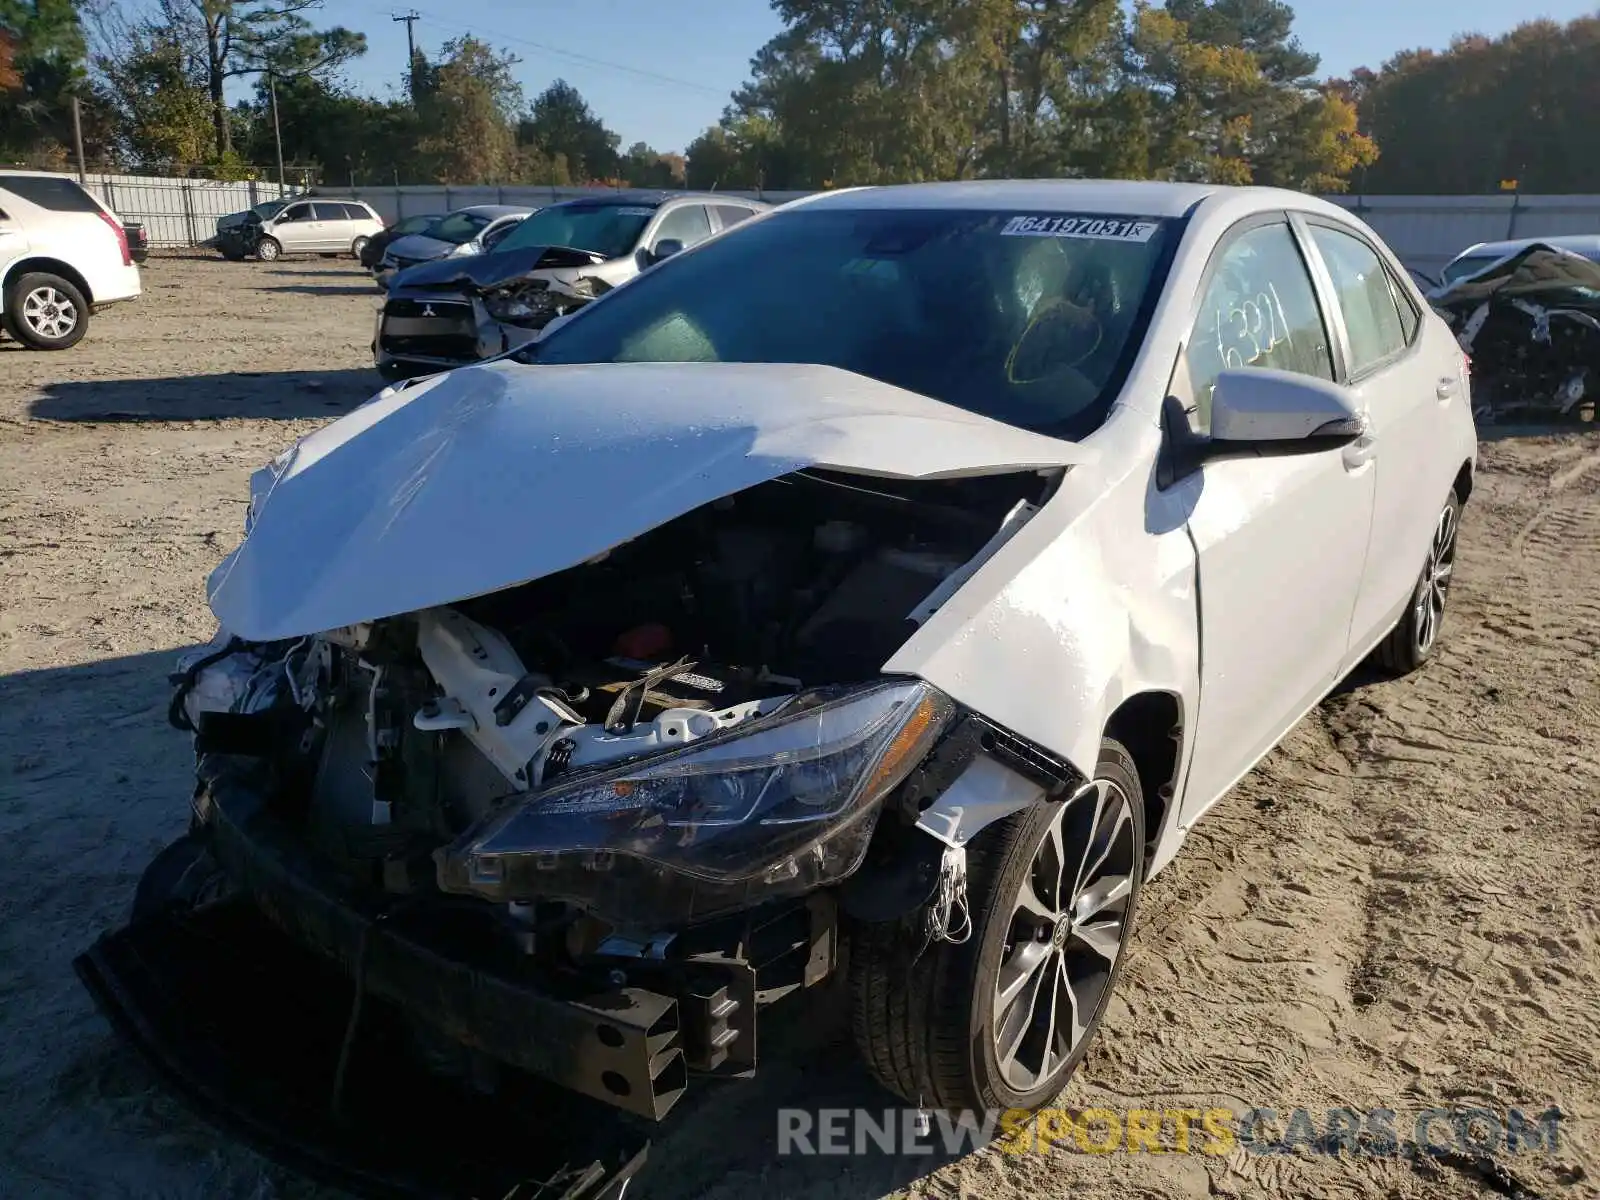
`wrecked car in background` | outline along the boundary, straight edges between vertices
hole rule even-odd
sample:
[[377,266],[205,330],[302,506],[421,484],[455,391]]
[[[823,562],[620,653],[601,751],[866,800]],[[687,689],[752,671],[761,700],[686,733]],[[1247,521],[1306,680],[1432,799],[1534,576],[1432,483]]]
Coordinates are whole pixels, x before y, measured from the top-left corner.
[[205,1111],[297,1161],[387,1180],[428,1143],[456,1169],[446,1194],[506,1195],[521,1177],[545,1181],[540,1196],[616,1196],[639,1163],[651,1125],[756,1068],[767,1011],[843,975],[860,1052],[878,1081],[916,1108],[1036,1109],[1056,1096],[1091,1044],[1122,966],[1143,882],[1172,860],[1193,824],[1359,661],[1412,671],[1437,647],[1476,450],[1462,352],[1371,229],[1340,209],[1296,192],[1176,184],[1044,181],[879,187],[813,196],[676,255],[506,357],[396,386],[298,443],[253,477],[243,540],[209,578],[218,639],[182,660],[169,717],[196,737],[191,831],[150,864],[135,898],[135,920],[77,960],[101,1006]]
[[1489,244],[1470,248],[1445,268],[1442,284],[1427,295],[1430,302],[1447,320],[1464,350],[1471,354],[1475,416],[1486,423],[1511,414],[1527,417],[1580,414],[1591,418],[1600,386],[1600,239],[1590,236]]
[[398,380],[492,357],[536,339],[551,321],[567,315],[666,258],[768,209],[759,201],[706,193],[622,192],[554,204],[521,223],[490,253],[474,259],[448,259],[412,267],[391,281],[388,298],[378,312],[373,348],[375,364],[385,377]]

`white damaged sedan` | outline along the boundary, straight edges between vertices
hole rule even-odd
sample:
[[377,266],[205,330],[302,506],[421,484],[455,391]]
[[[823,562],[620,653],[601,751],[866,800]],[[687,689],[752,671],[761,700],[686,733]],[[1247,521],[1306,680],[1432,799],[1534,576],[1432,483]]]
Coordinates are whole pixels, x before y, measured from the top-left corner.
[[302,441],[256,477],[246,536],[208,585],[220,640],[184,663],[172,714],[196,735],[200,778],[192,831],[140,893],[144,912],[182,907],[198,886],[244,896],[290,938],[358,973],[369,996],[477,1056],[656,1120],[699,1078],[752,1070],[758,1011],[847,971],[861,1052],[878,1078],[913,1106],[1035,1109],[1051,1100],[1087,1050],[1126,953],[1142,884],[1174,857],[1194,823],[1357,663],[1411,671],[1435,651],[1476,458],[1466,362],[1454,339],[1374,232],[1342,209],[1294,192],[1151,183],[994,182],[842,190],[785,206],[674,258],[508,357],[397,387]]

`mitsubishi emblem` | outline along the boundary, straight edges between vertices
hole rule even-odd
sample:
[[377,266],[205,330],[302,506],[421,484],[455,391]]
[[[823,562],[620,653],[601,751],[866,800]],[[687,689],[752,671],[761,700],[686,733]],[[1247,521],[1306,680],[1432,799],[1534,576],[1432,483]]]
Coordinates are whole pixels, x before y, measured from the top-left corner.
[[436,315],[430,304],[424,304],[421,314],[422,317],[433,317]]

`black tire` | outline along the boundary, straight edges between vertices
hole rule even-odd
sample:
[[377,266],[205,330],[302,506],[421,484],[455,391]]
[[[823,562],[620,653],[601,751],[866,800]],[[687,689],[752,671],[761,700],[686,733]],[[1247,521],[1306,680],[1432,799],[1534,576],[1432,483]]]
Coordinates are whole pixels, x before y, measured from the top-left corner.
[[352,241],[351,252],[351,256],[360,262],[362,255],[370,239],[365,236],[359,236]]
[[[912,962],[920,937],[903,922],[857,925],[850,930],[849,972],[855,1040],[869,1070],[884,1086],[913,1106],[956,1110],[1039,1109],[1056,1097],[1091,1045],[1123,964],[1143,877],[1145,844],[1142,794],[1135,764],[1121,743],[1105,739],[1095,777],[1108,788],[1067,802],[1040,802],[983,830],[967,847],[968,899],[973,931],[964,944],[935,943]],[[1124,901],[1120,902],[1118,949],[1108,969],[1071,933],[1063,935],[1058,926],[1048,942],[1018,936],[1016,905],[1024,881],[1037,882],[1036,863],[1052,824],[1059,819],[1066,862],[1090,844],[1095,814],[1115,811],[1096,807],[1102,794],[1125,798],[1126,830],[1122,820],[1109,829],[1108,843],[1116,846],[1111,865],[1127,883]],[[1103,978],[1084,1002],[1092,1011],[1075,1043],[1053,1068],[1038,1070],[1033,1087],[1008,1080],[998,1055],[995,1004],[1001,969],[1022,946],[1043,944],[1043,974],[1056,981],[1051,962],[1094,962]]]
[[256,248],[256,255],[260,261],[267,262],[277,261],[282,257],[283,251],[281,244],[275,239],[271,237],[262,237]]
[[1462,502],[1458,494],[1452,489],[1436,521],[1434,534],[1415,588],[1404,614],[1396,626],[1374,651],[1373,658],[1380,670],[1396,675],[1408,674],[1422,667],[1432,656],[1437,647],[1445,616],[1448,593],[1452,580]]
[[187,911],[222,895],[227,889],[226,879],[204,843],[190,833],[168,845],[150,862],[137,885],[131,913],[132,920],[137,921],[176,910]]
[[23,274],[13,282],[5,297],[4,315],[7,332],[14,338],[32,349],[49,351],[69,349],[83,339],[90,321],[90,308],[83,294],[75,284],[57,275],[41,272]]

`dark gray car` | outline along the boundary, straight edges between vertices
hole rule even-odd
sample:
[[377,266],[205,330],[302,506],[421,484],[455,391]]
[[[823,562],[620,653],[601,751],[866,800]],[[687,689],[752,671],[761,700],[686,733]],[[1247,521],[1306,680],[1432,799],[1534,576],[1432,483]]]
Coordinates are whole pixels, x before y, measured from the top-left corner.
[[667,256],[692,246],[771,207],[758,201],[713,193],[621,192],[566,201],[547,207],[517,225],[490,253],[466,258],[450,258],[409,268],[391,279],[388,297],[378,316],[373,345],[375,364],[391,379],[435,372],[490,357],[538,338],[546,324],[635,277]]

